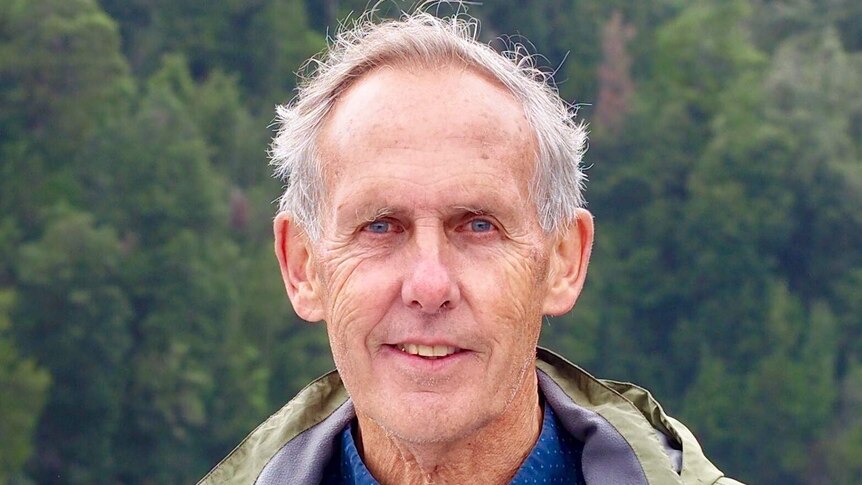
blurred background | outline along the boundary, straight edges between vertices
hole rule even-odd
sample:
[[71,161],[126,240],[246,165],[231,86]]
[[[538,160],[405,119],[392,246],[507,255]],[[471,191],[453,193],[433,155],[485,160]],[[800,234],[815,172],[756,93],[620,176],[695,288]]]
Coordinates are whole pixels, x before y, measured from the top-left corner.
[[[0,12],[0,484],[192,484],[259,423],[313,378],[332,367],[324,327],[299,322],[290,309],[271,250],[271,221],[280,184],[270,179],[266,156],[275,105],[291,99],[296,71],[349,13],[362,11],[368,0],[2,0]],[[693,429],[715,464],[737,479],[760,484],[862,484],[862,2],[855,0],[549,0],[487,1],[468,10],[481,20],[484,41],[511,33],[514,41],[532,41],[566,100],[580,104],[579,116],[590,124],[588,208],[597,216],[597,239],[586,290],[572,314],[545,323],[543,342],[598,376],[639,382]],[[413,5],[392,0],[381,5],[384,15]]]

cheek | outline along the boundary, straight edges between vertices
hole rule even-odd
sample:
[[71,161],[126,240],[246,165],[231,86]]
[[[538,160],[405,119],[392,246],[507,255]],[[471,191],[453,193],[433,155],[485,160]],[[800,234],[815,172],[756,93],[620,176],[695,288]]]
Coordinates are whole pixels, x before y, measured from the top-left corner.
[[540,316],[542,295],[546,286],[547,258],[543,258],[540,252],[532,248],[523,248],[518,253],[506,255],[509,257],[501,258],[502,264],[501,274],[498,281],[503,281],[502,287],[506,298],[518,313],[523,322]]
[[398,277],[393,272],[392,266],[360,254],[343,254],[329,254],[321,268],[325,310],[325,320],[334,352],[347,353],[348,348],[363,344],[390,307],[391,303],[398,294]]
[[525,347],[533,347],[532,341],[537,340],[541,322],[542,295],[546,284],[545,278],[547,270],[546,258],[541,257],[542,252],[520,247],[520,251],[499,252],[480,265],[473,265],[470,271],[469,282],[465,281],[466,292],[471,307],[480,321],[491,322],[488,330],[493,339],[500,343],[515,340],[515,346],[522,340]]

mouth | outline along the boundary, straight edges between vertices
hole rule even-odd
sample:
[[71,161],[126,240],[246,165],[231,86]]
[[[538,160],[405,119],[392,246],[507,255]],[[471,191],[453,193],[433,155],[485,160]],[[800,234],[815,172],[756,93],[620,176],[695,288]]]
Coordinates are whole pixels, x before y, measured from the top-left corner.
[[444,345],[426,345],[407,343],[394,344],[393,347],[408,355],[417,356],[429,360],[434,360],[447,357],[461,352],[463,350],[456,347]]

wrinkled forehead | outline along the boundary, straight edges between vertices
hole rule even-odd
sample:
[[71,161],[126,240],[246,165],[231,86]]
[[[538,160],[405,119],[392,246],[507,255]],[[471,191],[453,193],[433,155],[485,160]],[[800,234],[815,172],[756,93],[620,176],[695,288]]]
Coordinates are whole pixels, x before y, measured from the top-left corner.
[[[430,66],[383,65],[367,72],[341,93],[328,115],[317,141],[328,186],[336,181],[345,163],[372,162],[377,153],[387,150],[403,150],[407,158],[411,150],[437,151],[444,155],[447,149],[459,148],[479,151],[478,156],[495,165],[493,169],[507,171],[526,181],[531,180],[535,169],[537,148],[534,132],[525,115],[523,106],[507,88],[490,76],[465,65],[450,63]],[[355,160],[359,153],[364,158]]]

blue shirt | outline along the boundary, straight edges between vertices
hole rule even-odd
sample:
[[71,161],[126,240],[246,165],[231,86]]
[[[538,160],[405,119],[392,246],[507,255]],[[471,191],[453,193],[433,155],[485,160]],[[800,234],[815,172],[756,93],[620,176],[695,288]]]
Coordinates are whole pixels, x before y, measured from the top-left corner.
[[[584,481],[581,468],[581,457],[583,445],[566,432],[551,408],[547,403],[544,407],[544,417],[540,435],[533,449],[509,484],[516,485],[541,484],[561,484],[584,485]],[[354,441],[351,424],[340,434],[339,442],[324,472],[322,485],[379,485],[377,481],[373,478],[360,457]]]

